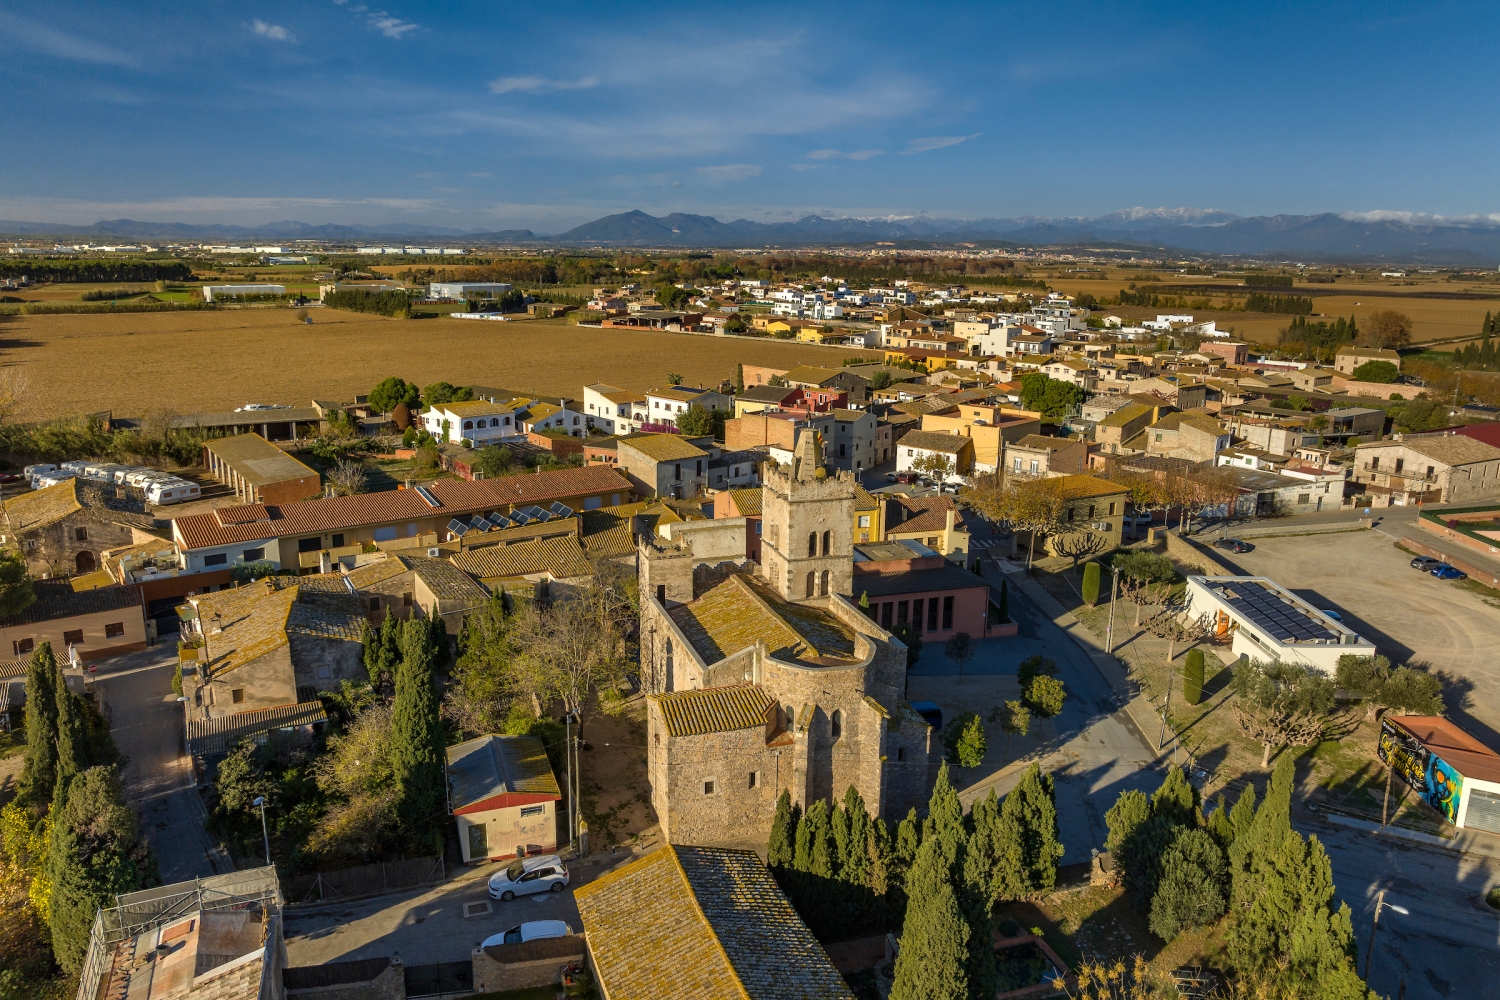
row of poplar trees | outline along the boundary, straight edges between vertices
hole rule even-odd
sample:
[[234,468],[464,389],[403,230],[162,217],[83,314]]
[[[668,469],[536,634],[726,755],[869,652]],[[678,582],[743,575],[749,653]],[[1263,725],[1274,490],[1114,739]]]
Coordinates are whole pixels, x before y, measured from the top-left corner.
[[1254,784],[1247,785],[1232,809],[1222,801],[1205,817],[1198,794],[1181,770],[1173,769],[1152,796],[1136,790],[1125,790],[1105,817],[1110,831],[1106,845],[1120,864],[1128,896],[1148,914],[1151,932],[1169,942],[1182,930],[1211,926],[1227,915],[1225,953],[1241,981],[1274,984],[1276,996],[1315,996],[1323,1000],[1366,1000],[1370,993],[1355,970],[1355,946],[1348,904],[1332,907],[1335,893],[1330,860],[1316,836],[1305,839],[1290,826],[1290,806],[1296,757],[1288,753],[1280,759],[1258,807]]
[[82,964],[97,909],[113,904],[115,894],[132,892],[158,882],[155,860],[139,839],[135,816],[124,800],[119,755],[102,718],[86,698],[68,689],[49,643],[43,642],[31,658],[26,681],[26,751],[16,796],[0,816],[6,855],[29,875],[28,901],[50,936],[54,958],[68,973],[76,973]]
[[1000,901],[1036,898],[1055,888],[1058,862],[1062,855],[1052,781],[1034,764],[1002,801],[993,790],[966,815],[944,764],[941,768],[924,819],[913,808],[892,833],[882,818],[870,815],[857,791],[851,786],[840,804],[814,801],[804,813],[782,792],[768,845],[768,863],[799,914],[819,938],[846,938],[873,929],[900,924],[904,929],[891,997],[895,1000],[955,1000],[995,996],[998,980],[994,948],[994,908]]

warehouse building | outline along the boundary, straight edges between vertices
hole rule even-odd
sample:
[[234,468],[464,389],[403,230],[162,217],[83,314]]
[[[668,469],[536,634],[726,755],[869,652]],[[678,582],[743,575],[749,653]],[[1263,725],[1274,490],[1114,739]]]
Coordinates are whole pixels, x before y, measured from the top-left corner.
[[434,282],[429,285],[429,298],[441,300],[462,301],[472,297],[492,297],[497,298],[512,290],[512,284],[493,282]]
[[206,302],[213,302],[226,299],[239,299],[264,296],[286,296],[285,286],[278,284],[235,284],[231,285],[202,285],[202,292]]
[[216,479],[232,488],[244,504],[283,504],[318,496],[322,488],[320,476],[317,472],[256,434],[246,433],[207,441],[204,445],[204,463]]

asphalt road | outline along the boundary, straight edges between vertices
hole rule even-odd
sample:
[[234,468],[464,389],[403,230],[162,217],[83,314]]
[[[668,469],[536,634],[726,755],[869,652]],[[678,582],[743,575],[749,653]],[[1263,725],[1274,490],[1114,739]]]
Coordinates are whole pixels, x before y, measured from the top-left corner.
[[486,879],[501,867],[497,864],[478,866],[439,886],[327,906],[288,909],[285,914],[285,936],[291,967],[399,955],[407,966],[466,960],[474,947],[487,937],[531,920],[562,919],[579,932],[583,931],[572,889],[639,856],[622,850],[565,863],[572,876],[568,890],[516,898],[509,902],[489,899]]
[[[1001,796],[1013,788],[1033,759],[1053,774],[1061,835],[1066,849],[1063,865],[1089,861],[1092,849],[1103,850],[1107,831],[1103,816],[1124,789],[1154,790],[1163,778],[1153,765],[1159,756],[1123,711],[1123,703],[1086,653],[1013,583],[1009,589],[1009,607],[1020,628],[1018,636],[976,641],[978,653],[959,679],[957,666],[944,655],[941,645],[926,645],[909,683],[909,699],[934,701],[943,708],[945,722],[963,711],[974,711],[986,720],[988,752],[981,766],[956,772],[961,798],[968,805],[994,787]],[[1041,739],[1008,740],[999,727],[987,722],[989,709],[1019,695],[1015,674],[1019,662],[1037,653],[1054,659],[1069,696],[1056,719],[1032,722]],[[998,588],[1001,574],[985,559],[986,577]]]
[[136,812],[142,834],[157,854],[164,883],[170,884],[233,869],[231,864],[204,830],[206,815],[197,792],[192,788],[188,758],[182,753],[183,713],[170,684],[177,658],[175,644],[164,642],[141,652],[101,661],[94,681],[109,709],[112,734],[120,750],[129,758],[125,772],[127,800]]
[[1481,855],[1463,854],[1352,830],[1298,815],[1296,825],[1303,834],[1316,834],[1329,853],[1338,897],[1350,905],[1359,953],[1360,971],[1364,972],[1377,890],[1386,889],[1386,902],[1407,908],[1409,916],[1383,909],[1370,965],[1368,984],[1381,996],[1395,997],[1403,980],[1410,1000],[1476,1000],[1500,996],[1500,913],[1483,904],[1485,890],[1500,881],[1495,860]]

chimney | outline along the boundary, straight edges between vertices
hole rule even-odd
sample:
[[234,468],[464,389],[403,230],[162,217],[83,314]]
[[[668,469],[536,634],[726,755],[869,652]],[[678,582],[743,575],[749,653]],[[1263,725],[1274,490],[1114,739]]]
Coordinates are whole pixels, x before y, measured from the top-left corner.
[[323,574],[330,573],[332,569],[331,556],[329,550],[324,550],[320,553],[319,572]]

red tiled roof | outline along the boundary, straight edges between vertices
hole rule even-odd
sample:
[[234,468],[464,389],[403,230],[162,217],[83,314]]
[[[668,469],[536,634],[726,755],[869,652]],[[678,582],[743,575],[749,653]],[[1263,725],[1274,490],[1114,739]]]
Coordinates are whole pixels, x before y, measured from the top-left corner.
[[308,534],[504,508],[513,505],[534,505],[587,494],[631,491],[630,482],[608,465],[590,466],[475,481],[440,480],[425,489],[442,504],[434,509],[416,490],[398,490],[301,501],[277,506],[249,505],[222,508],[214,512],[174,519],[174,533],[184,548],[191,549],[300,534]]

